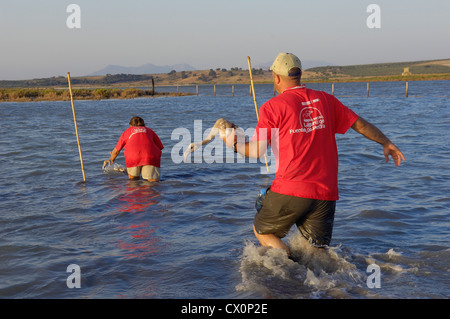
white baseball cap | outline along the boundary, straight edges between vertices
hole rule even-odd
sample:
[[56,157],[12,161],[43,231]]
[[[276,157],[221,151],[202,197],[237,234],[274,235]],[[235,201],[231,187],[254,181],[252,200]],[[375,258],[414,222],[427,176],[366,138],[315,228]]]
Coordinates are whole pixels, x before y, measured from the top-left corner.
[[301,62],[299,58],[293,54],[289,53],[279,53],[275,60],[270,68],[270,70],[275,72],[277,74],[283,76],[289,76],[289,71],[293,68],[299,68],[301,71],[302,67]]

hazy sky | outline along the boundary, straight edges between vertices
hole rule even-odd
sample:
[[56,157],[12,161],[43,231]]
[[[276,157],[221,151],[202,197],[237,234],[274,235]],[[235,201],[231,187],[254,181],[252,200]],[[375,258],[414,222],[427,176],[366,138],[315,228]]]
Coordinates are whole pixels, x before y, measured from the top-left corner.
[[[253,65],[271,62],[279,52],[293,52],[303,60],[318,60],[340,65],[408,61],[450,58],[449,20],[450,0],[277,0],[89,0],[13,0],[0,0],[0,80],[25,79],[66,75],[68,71],[74,76],[89,74],[111,64],[127,66],[137,66],[148,63],[163,65],[187,63],[199,69],[240,67],[247,68],[247,55],[251,56]],[[68,29],[66,22],[71,13],[65,11],[70,4],[77,4],[81,9],[81,28]],[[370,4],[379,4],[381,28],[368,28],[366,21],[371,14],[365,11]]]

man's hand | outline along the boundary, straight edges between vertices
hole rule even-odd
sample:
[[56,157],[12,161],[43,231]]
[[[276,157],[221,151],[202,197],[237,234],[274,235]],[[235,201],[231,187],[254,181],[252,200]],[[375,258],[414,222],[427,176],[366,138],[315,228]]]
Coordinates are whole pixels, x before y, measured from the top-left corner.
[[265,141],[255,141],[245,142],[240,140],[240,136],[236,135],[236,130],[232,129],[229,134],[225,137],[226,136],[221,136],[221,138],[224,142],[226,146],[234,150],[235,150],[235,143],[237,143],[236,148],[236,152],[246,157],[259,158],[264,155],[267,149],[268,142],[264,140]]
[[391,156],[396,166],[400,166],[402,160],[405,161],[405,158],[402,152],[392,143],[388,143],[383,146],[384,148],[384,153],[386,161],[387,163],[389,160],[389,156]]
[[103,166],[102,169],[104,170],[107,165],[110,166],[112,165],[110,164],[112,164],[110,160],[106,160],[103,162]]
[[226,136],[220,136],[221,138],[224,142],[226,146],[232,149],[234,149],[234,143],[236,142],[237,138],[236,134],[235,133],[235,128],[231,129],[229,133],[228,133],[229,128],[228,130],[227,128],[227,132],[228,134]]

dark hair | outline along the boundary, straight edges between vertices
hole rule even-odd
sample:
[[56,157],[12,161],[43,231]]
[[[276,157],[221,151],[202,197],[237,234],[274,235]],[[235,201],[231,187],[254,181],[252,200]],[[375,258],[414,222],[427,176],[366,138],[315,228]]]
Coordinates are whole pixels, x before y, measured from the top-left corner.
[[136,117],[132,117],[129,123],[132,126],[145,126],[144,120],[142,118],[135,116]]
[[292,68],[291,68],[288,73],[289,78],[293,80],[300,80],[302,75],[302,70],[300,68],[296,67]]

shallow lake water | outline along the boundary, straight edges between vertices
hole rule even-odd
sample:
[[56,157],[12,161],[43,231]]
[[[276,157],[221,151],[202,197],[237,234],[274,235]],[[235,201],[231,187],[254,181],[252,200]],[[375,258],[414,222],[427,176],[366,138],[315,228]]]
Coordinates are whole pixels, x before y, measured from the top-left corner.
[[[409,97],[405,98],[405,82],[371,83],[370,98],[366,97],[366,83],[335,84],[335,95],[345,104],[376,125],[401,148],[407,159],[400,168],[385,162],[381,147],[352,131],[337,137],[340,156],[339,183],[340,191],[331,246],[327,254],[318,256],[300,238],[294,227],[285,240],[301,258],[295,263],[277,250],[260,247],[252,232],[255,199],[259,189],[270,185],[274,175],[265,173],[265,161],[250,161],[236,157],[228,162],[229,154],[220,141],[214,141],[185,163],[182,159],[183,147],[206,134],[218,118],[225,117],[246,130],[256,126],[255,109],[248,85],[235,86],[235,96],[231,96],[231,86],[218,86],[215,97],[211,86],[201,86],[199,96],[148,98],[126,100],[74,101],[87,181],[83,182],[70,102],[0,103],[0,163],[3,174],[0,183],[0,298],[354,298],[448,298],[450,294],[449,260],[450,152],[449,144],[450,110],[450,81],[409,82]],[[130,117],[141,116],[160,137],[165,147],[162,157],[162,181],[156,184],[143,181],[128,181],[126,174],[109,169],[102,171],[102,164],[128,124]],[[255,89],[259,106],[273,96],[272,85],[257,85]],[[81,288],[69,288],[67,284],[71,272],[68,265],[78,265],[80,273]],[[306,84],[312,88],[331,92],[331,84]],[[125,165],[122,152],[116,162],[117,168]],[[185,91],[195,92],[195,87],[181,87]],[[177,88],[157,88],[163,92]]]

